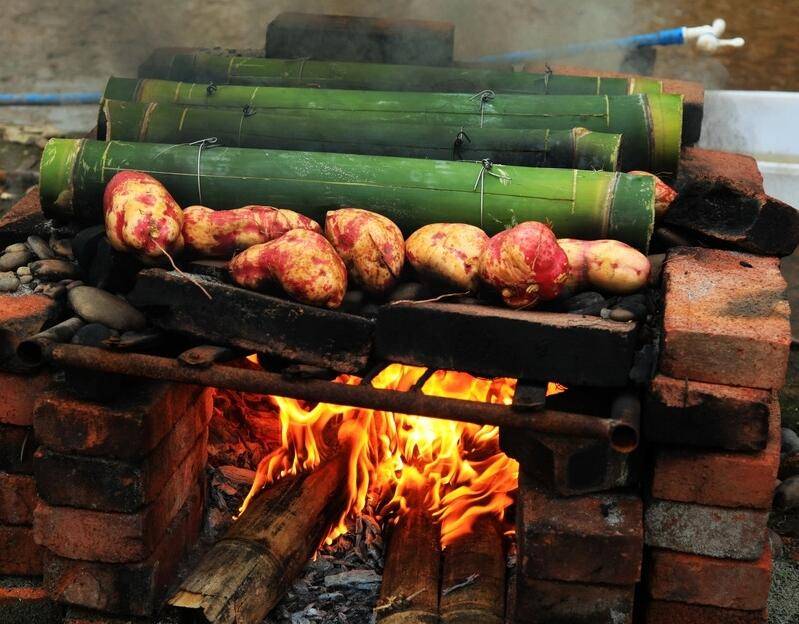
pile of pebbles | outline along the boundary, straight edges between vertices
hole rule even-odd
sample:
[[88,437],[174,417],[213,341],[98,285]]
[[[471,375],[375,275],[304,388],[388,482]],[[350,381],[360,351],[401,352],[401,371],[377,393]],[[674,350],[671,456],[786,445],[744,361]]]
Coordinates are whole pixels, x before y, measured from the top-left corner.
[[81,272],[74,260],[70,239],[52,238],[49,244],[38,236],[29,236],[25,242],[15,243],[5,248],[0,256],[0,292],[9,293],[21,290],[25,292],[41,292],[54,298],[66,291],[68,285],[78,280]]

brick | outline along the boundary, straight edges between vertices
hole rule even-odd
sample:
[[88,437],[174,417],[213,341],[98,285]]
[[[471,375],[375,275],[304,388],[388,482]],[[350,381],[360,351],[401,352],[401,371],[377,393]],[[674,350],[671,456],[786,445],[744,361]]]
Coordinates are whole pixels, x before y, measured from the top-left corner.
[[61,607],[53,602],[48,596],[45,590],[36,581],[25,579],[1,579],[0,584],[0,621],[4,624],[62,624],[62,612]]
[[37,502],[36,480],[32,475],[17,475],[0,472],[0,524],[13,525],[31,525],[33,520],[33,511]]
[[0,423],[21,426],[31,426],[33,422],[33,410],[37,398],[49,388],[52,382],[52,378],[50,372],[43,372],[33,375],[25,375],[0,372],[0,383],[3,399],[0,403]]
[[42,447],[38,450],[34,459],[35,474],[39,485],[39,496],[50,505],[62,505],[104,511],[131,513],[153,501],[190,451],[199,435],[207,426],[212,413],[212,391],[208,389],[197,396],[173,428],[148,455],[140,459],[128,460],[116,460],[72,454],[61,454]]
[[642,429],[645,439],[656,443],[718,448],[734,451],[753,451],[765,448],[768,437],[769,415],[774,394],[765,390],[677,379],[660,374],[655,377],[651,383],[642,417]]
[[635,586],[628,586],[572,583],[534,579],[526,579],[520,573],[516,597],[515,624],[632,624]]
[[30,234],[35,234],[47,236],[46,218],[41,209],[38,186],[31,189],[0,218],[0,248],[4,248],[11,244],[25,240]]
[[770,509],[780,461],[780,419],[779,404],[775,401],[772,406],[769,440],[767,447],[758,453],[738,453],[690,450],[682,448],[659,448],[656,454],[652,487],[652,497],[659,499],[677,501],[724,507],[742,507],[754,509]]
[[28,526],[10,526],[0,525],[0,575],[38,576],[42,574],[42,549],[35,543],[33,529]]
[[746,562],[708,557],[657,549],[652,550],[648,565],[649,595],[656,599],[750,611],[764,609],[767,605],[772,573],[772,550],[767,546],[761,558],[753,562]]
[[648,602],[644,619],[644,624],[767,624],[768,619],[767,610],[752,611],[725,609],[715,607],[657,600]]
[[21,474],[33,474],[33,456],[37,445],[32,428],[0,424],[0,470],[7,472]]
[[138,458],[148,454],[172,428],[179,417],[184,414],[201,389],[197,387],[173,383],[143,382],[125,390],[125,396],[112,404],[98,404],[78,399],[65,392],[53,392],[44,396],[37,402],[34,412],[34,427],[41,444],[54,451],[124,459]]
[[673,378],[766,389],[779,389],[784,383],[791,339],[789,306],[785,294],[786,284],[780,272],[777,258],[707,248],[676,248],[669,252],[664,269],[665,301],[660,371]]
[[757,560],[762,556],[767,539],[766,526],[769,511],[763,510],[737,509],[717,507],[669,501],[652,500],[646,506],[644,512],[645,543],[650,546],[713,557],[747,560]]
[[203,478],[174,520],[151,556],[145,562],[130,564],[110,564],[66,559],[48,552],[45,556],[44,584],[51,596],[59,602],[105,612],[149,616],[159,607],[166,590],[172,581],[182,558],[199,537],[202,524],[205,489]]
[[34,528],[37,542],[61,557],[111,563],[122,563],[143,561],[150,555],[165,533],[167,528],[187,499],[198,476],[204,469],[207,452],[207,432],[200,437],[187,458],[165,486],[157,499],[136,513],[126,514],[51,506],[41,501],[34,513]]
[[643,544],[642,505],[640,498],[628,494],[607,493],[565,498],[551,496],[524,479],[520,482],[517,506],[517,525],[518,555],[521,575],[530,578],[624,585],[635,584],[640,577]]
[[29,373],[30,367],[22,363],[16,355],[16,348],[20,341],[40,331],[54,322],[60,313],[61,305],[52,299],[43,295],[33,294],[18,295],[14,294],[0,294],[0,370],[15,373]]

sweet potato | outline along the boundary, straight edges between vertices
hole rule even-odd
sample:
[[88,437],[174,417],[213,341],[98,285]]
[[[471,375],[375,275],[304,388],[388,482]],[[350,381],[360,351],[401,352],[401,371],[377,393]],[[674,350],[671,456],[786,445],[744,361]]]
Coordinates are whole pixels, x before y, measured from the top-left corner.
[[325,234],[346,266],[350,280],[360,286],[366,291],[376,295],[384,294],[393,288],[402,270],[405,258],[404,241],[401,231],[391,220],[379,214],[356,208],[344,208],[326,213]]
[[291,229],[306,229],[317,232],[321,232],[319,225],[314,221],[294,211],[266,206],[251,205],[231,210],[217,211],[201,206],[190,206],[184,210],[184,218],[182,231],[187,250],[204,257],[230,257],[236,252],[258,244],[268,242],[281,236]]
[[572,294],[588,289],[596,289],[615,294],[628,294],[641,289],[647,284],[651,268],[649,260],[645,255],[624,243],[614,240],[604,240],[588,241],[572,239],[559,239],[558,243],[567,255],[571,269],[564,289],[565,293]]
[[480,277],[488,285],[497,290],[506,304],[514,308],[535,306],[540,301],[553,299],[559,294],[569,274],[569,264],[565,253],[559,246],[551,229],[542,223],[529,221],[501,232],[490,239],[480,260]]
[[457,223],[438,223],[424,226],[416,231],[406,240],[405,247],[406,257],[420,277],[425,281],[464,291],[476,291],[479,285],[479,261],[489,237],[480,229],[472,225]]
[[629,173],[633,175],[644,175],[653,177],[655,180],[655,217],[659,220],[666,214],[671,204],[677,198],[677,192],[670,186],[664,182],[657,176],[649,172],[643,171],[630,171]]
[[167,190],[160,182],[148,174],[137,171],[121,171],[111,178],[104,190],[103,203],[106,233],[110,243],[117,250],[136,254],[146,261],[152,262],[164,256],[164,252],[175,255],[182,250],[184,243],[182,233],[183,213],[180,207]]
[[264,290],[272,286],[279,286],[291,297],[301,302],[322,307],[336,308],[340,306],[347,287],[347,274],[344,264],[328,241],[320,234],[306,229],[295,229],[272,241],[253,246],[235,256],[229,264],[230,273],[235,283],[243,287],[254,290]]

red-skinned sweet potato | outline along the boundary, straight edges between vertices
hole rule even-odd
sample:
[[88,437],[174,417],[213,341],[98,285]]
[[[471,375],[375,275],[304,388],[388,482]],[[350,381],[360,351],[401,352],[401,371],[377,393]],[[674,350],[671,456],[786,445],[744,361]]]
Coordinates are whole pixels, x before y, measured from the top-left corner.
[[175,255],[182,250],[184,243],[182,235],[183,213],[180,207],[167,190],[160,182],[148,174],[137,171],[121,171],[111,178],[104,190],[103,203],[106,233],[110,243],[117,250],[136,254],[146,261],[152,262],[164,256],[164,252]]
[[558,243],[567,255],[571,269],[564,287],[564,294],[572,294],[589,289],[596,289],[615,294],[631,294],[647,285],[651,268],[649,260],[644,254],[624,243],[614,240],[606,240],[586,241],[574,239],[559,239]]
[[311,230],[295,229],[272,241],[253,246],[235,256],[230,262],[229,269],[234,282],[242,287],[254,290],[263,290],[273,285],[279,286],[291,297],[301,302],[322,307],[336,308],[340,306],[347,287],[347,273],[344,264],[325,237]]
[[344,208],[326,213],[325,235],[344,262],[351,281],[366,291],[376,295],[383,295],[394,287],[403,267],[405,258],[404,241],[401,231],[391,220],[379,214],[356,208]]
[[254,245],[271,241],[294,229],[306,229],[317,232],[321,232],[319,225],[314,221],[294,211],[266,206],[251,205],[236,209],[217,211],[201,206],[190,206],[184,210],[184,218],[182,231],[187,251],[203,257],[231,257],[235,252],[246,249]]
[[406,257],[422,280],[462,291],[476,291],[479,285],[479,262],[489,238],[482,230],[472,225],[457,223],[438,223],[424,226],[413,233],[407,240],[405,244]]
[[553,299],[559,294],[569,274],[569,264],[565,253],[559,246],[551,229],[542,223],[530,221],[522,223],[491,238],[488,243],[480,261],[480,277],[488,285],[497,290],[506,304],[511,307],[518,308],[534,306],[540,301]]

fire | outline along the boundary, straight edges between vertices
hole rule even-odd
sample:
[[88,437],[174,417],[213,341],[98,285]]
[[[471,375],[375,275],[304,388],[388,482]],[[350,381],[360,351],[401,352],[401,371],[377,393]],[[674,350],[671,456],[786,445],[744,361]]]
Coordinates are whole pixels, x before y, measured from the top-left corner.
[[[299,400],[270,396],[281,425],[281,445],[261,461],[251,490],[239,511],[244,510],[253,496],[265,485],[284,476],[313,469],[336,449],[337,440],[331,429],[347,437],[350,454],[348,481],[349,508],[327,539],[331,540],[346,531],[344,520],[350,514],[359,514],[368,506],[384,517],[395,517],[414,505],[424,504],[441,523],[441,541],[444,548],[460,535],[470,531],[476,519],[483,514],[492,514],[504,521],[505,511],[513,502],[518,478],[518,464],[499,449],[499,428],[453,421],[320,403],[311,405]],[[375,377],[371,384],[379,388],[409,391],[421,380],[424,394],[485,402],[511,404],[517,382],[510,378],[486,379],[451,371],[435,371],[424,381],[425,368],[391,364]],[[358,377],[342,375],[337,378],[339,383],[358,384]]]

